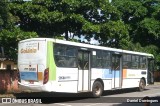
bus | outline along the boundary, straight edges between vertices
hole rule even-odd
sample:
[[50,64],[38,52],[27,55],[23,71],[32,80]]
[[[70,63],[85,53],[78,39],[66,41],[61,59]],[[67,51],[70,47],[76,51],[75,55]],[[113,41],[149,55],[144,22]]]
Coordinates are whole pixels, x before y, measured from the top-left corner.
[[87,44],[68,41],[61,40],[49,38],[32,38],[20,41],[18,45],[18,66],[20,81],[19,79],[19,84],[20,88],[24,90],[28,89],[29,90],[36,91],[59,92],[74,93],[87,92],[91,92],[94,97],[100,97],[104,90],[112,90],[128,88],[137,88],[141,91],[145,90],[145,86],[149,84],[151,77],[150,73],[152,73],[154,69],[154,56],[151,54],[131,51],[113,48],[105,47],[94,45]]

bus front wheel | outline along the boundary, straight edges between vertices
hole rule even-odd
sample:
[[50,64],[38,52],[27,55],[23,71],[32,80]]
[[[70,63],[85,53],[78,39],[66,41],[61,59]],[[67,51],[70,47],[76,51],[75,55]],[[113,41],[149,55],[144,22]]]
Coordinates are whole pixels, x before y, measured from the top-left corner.
[[103,86],[101,82],[99,81],[97,81],[93,83],[92,90],[93,97],[100,97],[102,95],[103,91]]
[[144,79],[141,79],[139,83],[139,91],[143,91],[145,88],[145,84],[146,86]]

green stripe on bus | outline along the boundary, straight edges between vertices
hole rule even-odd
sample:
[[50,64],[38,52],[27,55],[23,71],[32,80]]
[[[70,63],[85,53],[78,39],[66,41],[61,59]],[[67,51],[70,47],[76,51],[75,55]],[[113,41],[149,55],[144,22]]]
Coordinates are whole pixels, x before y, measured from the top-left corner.
[[54,59],[53,46],[53,42],[49,41],[47,43],[47,68],[49,68],[49,80],[56,80],[56,67]]

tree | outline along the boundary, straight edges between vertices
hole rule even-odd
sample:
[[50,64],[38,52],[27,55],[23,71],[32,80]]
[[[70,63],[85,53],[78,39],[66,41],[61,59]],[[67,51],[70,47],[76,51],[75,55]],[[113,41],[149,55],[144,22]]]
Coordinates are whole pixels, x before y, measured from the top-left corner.
[[101,45],[102,45],[110,47],[121,48],[125,48],[124,45],[125,47],[128,43],[129,37],[128,29],[126,25],[121,21],[110,21],[106,23],[104,23],[101,27],[100,38],[102,39],[100,41]]
[[0,3],[0,30],[4,27],[6,27],[8,16],[7,5],[5,1],[6,0],[1,0]]
[[[35,36],[42,37],[63,38],[62,34],[66,40],[73,40],[74,36],[79,36],[83,35],[89,42],[92,37],[99,41],[101,45],[105,46],[125,49],[129,50],[142,51],[155,54],[157,56],[159,56],[160,49],[160,43],[159,45],[160,40],[159,35],[160,28],[159,13],[160,15],[159,8],[159,0],[112,0],[110,3],[109,0],[34,0],[30,1],[16,0],[11,0],[13,1],[5,5],[7,13],[2,17],[4,18],[0,18],[0,26],[6,26],[1,30],[0,37],[1,41],[6,38],[17,42],[20,40],[32,37],[37,37]],[[3,41],[4,45],[11,45],[11,43],[6,44]],[[153,48],[149,51],[148,48]],[[5,22],[7,24],[2,24]]]
[[121,12],[122,21],[129,26],[129,33],[130,39],[128,44],[128,48],[126,47],[128,50],[132,50],[146,52],[154,54],[155,57],[157,62],[159,63],[160,61],[160,53],[159,55],[160,49],[159,50],[160,46],[160,22],[158,16],[159,18],[159,7],[160,1],[158,0],[118,0],[113,0],[112,4]]
[[17,51],[18,47],[18,42],[21,40],[29,38],[35,37],[38,35],[34,32],[25,32],[19,29],[20,28],[15,28],[11,31],[9,31],[5,29],[2,30],[0,34],[0,39],[3,47],[5,47],[5,51],[6,57],[10,59],[17,60],[17,55],[18,49]]
[[14,15],[19,17],[21,21],[19,22],[21,29],[29,31],[33,31],[37,32],[40,37],[53,37],[61,35],[64,33],[65,33],[65,37],[68,41],[68,32],[73,33],[79,35],[82,33],[82,26],[85,31],[85,26],[82,25],[87,24],[93,25],[91,23],[86,20],[83,16],[83,14],[76,13],[76,12],[80,5],[80,1],[74,0],[68,1],[58,0],[60,1],[45,0],[47,1],[42,0],[36,1],[37,0],[33,0],[33,2],[14,2],[11,4],[12,12]]
[[15,16],[12,15],[14,14],[11,14],[9,10],[9,6],[8,2],[5,1],[7,0],[1,0],[0,3],[0,46],[4,47],[5,56],[10,59],[16,60],[17,58],[17,53],[18,43],[20,40],[29,38],[33,37],[37,37],[37,34],[34,32],[27,32],[20,29],[18,25],[19,17]]
[[[73,35],[71,39],[75,36],[79,36],[84,35],[88,42],[93,35],[96,39],[100,37],[101,38],[107,38],[105,36],[109,36],[111,38],[110,41],[115,38],[115,37],[106,34],[103,37],[103,34],[105,33],[101,31],[106,31],[105,27],[100,27],[102,26],[108,25],[110,26],[108,27],[113,27],[110,24],[112,21],[113,23],[118,25],[124,23],[119,21],[120,19],[120,13],[116,8],[111,5],[108,0],[101,0],[97,1],[93,0],[60,0],[56,1],[50,0],[32,0],[32,2],[23,2],[21,1],[17,2],[12,2],[10,6],[12,14],[19,17],[20,19],[20,28],[27,31],[35,31],[41,37],[52,37],[59,36],[63,34],[65,35],[65,39],[69,41],[70,37],[69,33],[72,33]],[[124,25],[123,24],[123,28],[119,30],[114,30],[115,32],[113,33],[121,34],[122,36],[121,31],[124,35],[123,30],[124,26],[127,28],[128,27]],[[111,44],[107,44],[108,39],[102,39],[100,40],[107,46],[111,46]],[[115,42],[111,42],[109,43],[113,43]],[[116,47],[117,43],[114,47]],[[107,29],[110,30],[110,28]]]

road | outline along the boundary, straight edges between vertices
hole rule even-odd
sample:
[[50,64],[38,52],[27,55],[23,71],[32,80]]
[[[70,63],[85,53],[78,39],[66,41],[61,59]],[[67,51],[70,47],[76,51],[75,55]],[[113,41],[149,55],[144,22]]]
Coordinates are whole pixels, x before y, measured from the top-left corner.
[[[102,97],[100,98],[91,98],[89,93],[76,94],[54,93],[28,93],[14,94],[14,95],[16,98],[16,100],[22,100],[18,102],[24,102],[23,103],[6,103],[0,104],[0,106],[47,106],[45,105],[50,106],[144,106],[145,103],[143,99],[147,96],[149,97],[149,100],[147,100],[153,103],[150,103],[150,106],[160,106],[160,84],[155,84],[157,85],[150,85],[146,87],[145,91],[141,92],[139,92],[134,89],[130,89],[111,91],[105,91]],[[31,102],[36,102],[36,100],[38,104],[30,103],[28,105],[28,101]],[[12,102],[13,102],[13,99],[12,97]],[[18,101],[14,101],[15,102],[17,102]],[[26,99],[26,104],[25,102]],[[34,97],[34,101],[33,99]],[[40,103],[41,102],[43,103]]]

